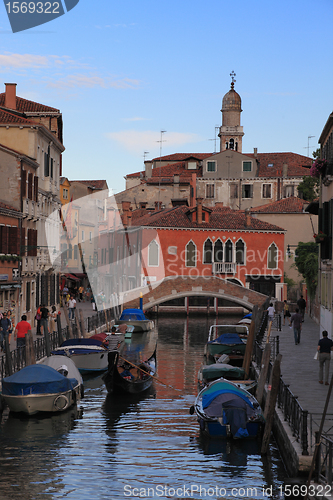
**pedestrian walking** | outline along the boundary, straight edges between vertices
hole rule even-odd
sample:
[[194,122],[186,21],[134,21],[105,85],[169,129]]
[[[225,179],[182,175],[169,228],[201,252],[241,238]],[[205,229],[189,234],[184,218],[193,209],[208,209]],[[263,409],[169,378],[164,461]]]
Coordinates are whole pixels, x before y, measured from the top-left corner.
[[[325,385],[329,385],[328,378],[329,380],[329,372],[331,356],[331,350],[333,350],[333,341],[328,337],[328,333],[325,329],[322,333],[322,339],[319,340],[317,350],[318,350],[319,368],[319,383],[323,385],[323,381],[325,378]],[[324,368],[325,370],[325,377],[323,378]]]
[[306,301],[304,300],[303,295],[301,295],[297,302],[297,305],[299,309],[299,311],[302,317],[302,322],[304,322],[304,318],[306,305]]
[[288,321],[289,321],[289,326],[291,326],[290,320],[291,314],[289,310],[289,306],[286,299],[285,301],[284,299],[283,319],[283,326],[285,326],[285,320],[286,316]]
[[75,318],[75,313],[76,301],[74,297],[72,296],[71,296],[68,302],[68,304],[69,314],[68,312],[69,319],[74,320]]
[[10,322],[11,324],[9,329],[8,330],[9,335],[8,338],[9,345],[10,345],[11,337],[12,333],[15,328],[14,316],[13,318],[10,308],[7,312],[7,318]]
[[51,309],[51,313],[49,315],[49,329],[50,333],[52,333],[56,331],[56,326],[55,328],[56,322],[57,314],[55,305],[53,305]]
[[37,310],[35,318],[37,322],[36,334],[38,335],[42,335],[41,330],[41,309],[42,305],[40,305]]
[[43,330],[42,334],[45,335],[45,332],[50,330],[48,330],[49,311],[45,305],[46,304],[43,304],[40,309],[41,317],[41,327]]
[[294,333],[295,345],[299,344],[300,342],[301,333],[302,325],[302,317],[300,313],[298,308],[295,308],[295,313],[291,315],[290,324],[292,329],[292,325],[293,323]]
[[25,347],[26,342],[25,337],[27,333],[31,332],[31,327],[30,323],[27,322],[27,316],[22,314],[21,321],[17,323],[14,333],[14,339],[16,340],[17,344],[17,348],[21,347]]
[[5,311],[2,316],[3,316],[1,320],[0,321],[0,327],[2,338],[1,345],[1,349],[3,352],[3,343],[5,340],[5,339],[9,337],[9,331],[11,326],[11,322],[10,321],[7,317],[7,313]]
[[267,308],[268,316],[268,321],[271,321],[272,322],[274,318],[275,310],[273,304],[274,303],[270,303],[269,307]]

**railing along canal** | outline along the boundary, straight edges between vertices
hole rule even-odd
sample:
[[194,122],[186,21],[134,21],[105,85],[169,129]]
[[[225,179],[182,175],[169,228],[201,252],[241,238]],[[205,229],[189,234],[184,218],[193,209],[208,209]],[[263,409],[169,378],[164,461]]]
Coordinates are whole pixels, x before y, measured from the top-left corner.
[[[106,319],[109,323],[114,318],[113,309],[106,309],[108,310],[98,312],[93,316],[84,319],[84,327],[85,331],[90,332],[106,324]],[[25,347],[21,347],[15,349],[10,352],[11,360],[11,365],[13,373],[25,367],[26,366],[25,351]],[[58,331],[49,334],[50,344],[50,349],[53,350],[61,344],[64,340],[69,338],[69,327],[67,326],[64,328],[58,329]],[[46,347],[44,338],[42,337],[33,341],[36,360],[38,360],[46,356]],[[0,359],[0,380],[9,375],[8,370],[8,365],[5,352]],[[78,328],[77,324],[73,322],[71,326],[73,335],[74,338],[79,336]]]
[[[284,416],[284,420],[288,423],[296,440],[301,445],[302,455],[309,455],[308,449],[309,445],[308,440],[308,411],[303,409],[298,401],[298,397],[293,394],[289,388],[289,385],[285,384],[281,376],[280,378],[277,402],[278,407],[282,412]],[[267,315],[264,313],[256,338],[253,355],[253,359],[260,371],[262,364],[263,349],[262,345],[265,341],[265,332],[267,325]],[[279,352],[279,336],[270,337],[269,341],[271,345],[271,361],[269,365],[266,382],[269,383],[274,360]],[[281,316],[276,314],[272,325],[281,330]]]

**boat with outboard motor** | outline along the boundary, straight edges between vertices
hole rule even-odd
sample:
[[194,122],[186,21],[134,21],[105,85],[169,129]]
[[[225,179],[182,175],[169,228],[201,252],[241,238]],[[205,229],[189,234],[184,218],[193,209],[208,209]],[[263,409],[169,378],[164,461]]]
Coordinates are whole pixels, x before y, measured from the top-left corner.
[[208,436],[216,438],[231,438],[238,439],[242,438],[257,437],[261,435],[265,421],[261,408],[257,400],[240,384],[221,378],[210,383],[200,391],[195,401],[195,405],[191,407],[190,414],[196,413],[201,431]]
[[4,378],[2,382],[2,396],[11,411],[16,412],[22,412],[29,415],[33,415],[39,412],[59,412],[64,411],[73,405],[83,397],[83,383],[82,378],[74,363],[69,358],[62,356],[50,356],[42,359],[36,364],[27,366],[10,376]]
[[118,321],[116,322],[120,325],[125,324],[134,326],[134,333],[140,333],[151,330],[154,326],[154,322],[146,317],[142,309],[128,308],[129,309],[124,309]]

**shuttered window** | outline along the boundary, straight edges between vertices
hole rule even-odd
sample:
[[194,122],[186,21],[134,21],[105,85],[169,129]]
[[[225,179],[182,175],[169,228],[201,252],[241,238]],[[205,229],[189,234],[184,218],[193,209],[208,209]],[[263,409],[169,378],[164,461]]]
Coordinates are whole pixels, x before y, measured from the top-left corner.
[[26,186],[27,172],[24,170],[22,170],[21,173],[21,188],[22,198],[25,198],[26,196]]

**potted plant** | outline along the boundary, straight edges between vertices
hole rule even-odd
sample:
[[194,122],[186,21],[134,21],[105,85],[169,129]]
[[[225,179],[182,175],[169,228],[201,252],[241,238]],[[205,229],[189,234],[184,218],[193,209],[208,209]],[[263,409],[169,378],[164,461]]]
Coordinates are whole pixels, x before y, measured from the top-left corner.
[[315,241],[318,243],[320,243],[324,241],[327,236],[326,234],[321,231],[320,230],[318,234],[314,234]]
[[325,159],[316,159],[312,165],[310,169],[310,174],[312,177],[319,178],[320,176],[325,177],[326,173],[327,165],[327,160]]

